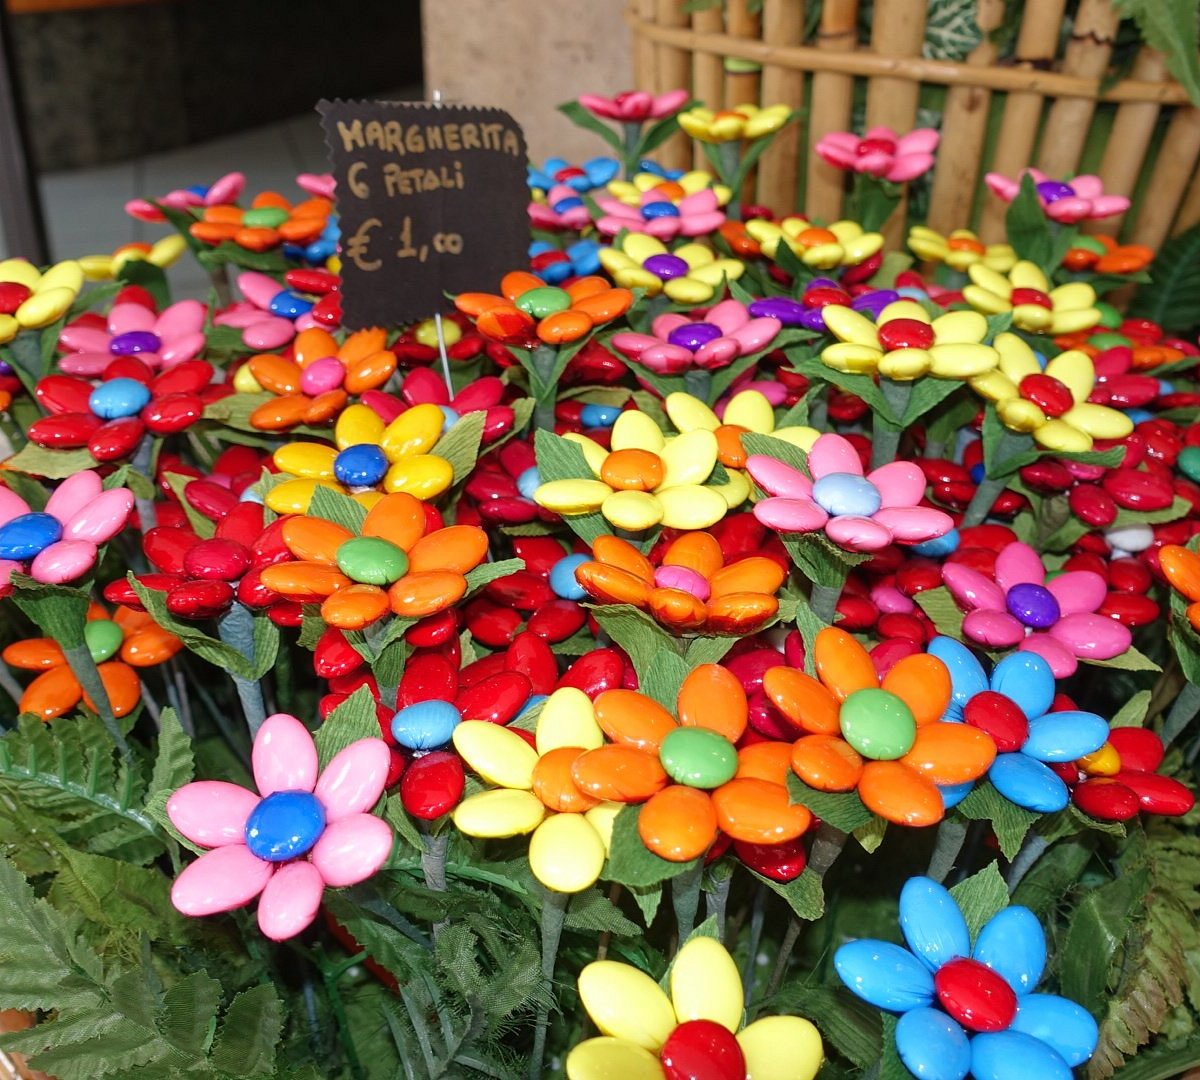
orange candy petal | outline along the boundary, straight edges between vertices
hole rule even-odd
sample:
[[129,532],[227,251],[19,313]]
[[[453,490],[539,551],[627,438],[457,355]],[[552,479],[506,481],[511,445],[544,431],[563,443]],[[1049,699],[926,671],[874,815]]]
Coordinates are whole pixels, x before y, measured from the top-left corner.
[[597,799],[628,803],[642,802],[666,786],[668,778],[658,759],[657,754],[645,753],[628,746],[608,745],[588,751],[576,759],[572,767],[572,777],[581,791]]
[[935,784],[899,761],[872,761],[865,764],[858,788],[859,796],[868,809],[894,824],[922,827],[936,824],[945,816],[944,804]]
[[756,593],[772,595],[780,588],[786,576],[786,571],[774,560],[761,556],[753,556],[723,567],[710,576],[711,598],[715,599],[734,593]]
[[67,712],[78,704],[82,696],[82,689],[70,669],[65,665],[42,672],[26,689],[18,705],[22,713],[32,713],[44,720],[50,720]]
[[996,745],[984,731],[966,724],[936,722],[919,728],[912,749],[899,760],[937,785],[956,785],[977,779],[990,767],[996,756]]
[[264,567],[260,576],[263,585],[289,599],[301,602],[309,602],[323,599],[339,589],[347,587],[351,584],[350,579],[335,568],[320,562],[306,561],[295,561]]
[[376,353],[386,348],[388,334],[386,328],[372,327],[356,331],[348,337],[337,351],[337,355],[344,363],[349,364]]
[[882,683],[882,688],[901,698],[912,712],[918,727],[940,720],[950,702],[951,694],[951,683],[949,673],[944,663],[936,657],[925,654],[916,654],[903,658],[891,668]]
[[749,634],[774,617],[778,610],[778,601],[775,597],[756,593],[733,593],[709,602],[707,624],[710,631],[723,634]]
[[545,287],[545,282],[533,274],[526,271],[512,271],[502,278],[500,284],[500,291],[507,300],[514,303],[520,296],[529,291]]
[[850,634],[836,627],[828,627],[817,633],[814,645],[814,661],[817,673],[823,683],[831,690],[838,701],[844,701],[856,690],[879,687],[878,675],[868,653]]
[[290,394],[265,402],[254,410],[249,417],[250,425],[259,431],[284,431],[304,422],[312,400],[303,394]]
[[545,318],[538,324],[537,335],[546,344],[564,344],[576,341],[588,333],[596,323],[589,315],[581,311],[569,309],[555,313]]
[[719,733],[732,743],[736,743],[746,729],[748,714],[747,696],[738,679],[729,670],[718,664],[705,664],[694,668],[682,682],[677,701],[677,713],[680,726],[705,728]]
[[830,735],[810,735],[797,740],[790,752],[790,765],[795,774],[810,787],[824,792],[843,792],[853,790],[858,783],[863,771],[863,759],[843,738]]
[[455,305],[458,310],[469,316],[477,318],[486,311],[499,305],[509,306],[504,297],[492,294],[477,292],[465,292],[457,295],[455,299]]
[[[611,289],[611,283],[606,279],[598,276],[592,275],[578,278],[563,288],[574,304],[591,297],[601,295]],[[539,280],[538,285],[544,284]]]
[[488,542],[486,532],[475,526],[460,525],[446,527],[424,537],[415,544],[409,553],[410,571],[417,572],[436,570],[450,570],[464,575],[479,565],[487,556]]
[[282,526],[282,535],[287,548],[297,559],[322,563],[331,566],[336,565],[336,553],[341,545],[354,537],[348,529],[324,519],[299,515],[286,519]]
[[662,740],[677,727],[676,721],[666,709],[652,699],[636,691],[621,689],[614,689],[601,692],[594,700],[595,717],[599,726],[612,741],[648,753],[657,753]]
[[716,840],[718,828],[717,813],[711,798],[703,791],[681,785],[672,785],[653,795],[642,808],[638,817],[638,833],[646,847],[661,858],[674,862],[686,862],[701,856]]
[[739,425],[723,424],[715,430],[718,446],[718,460],[727,468],[744,468],[748,456],[741,442],[741,434],[748,433],[748,429]]
[[534,321],[529,315],[514,306],[502,304],[482,312],[476,319],[476,325],[479,332],[490,338],[501,341],[519,337],[533,327]]
[[311,400],[303,415],[303,423],[313,426],[329,423],[341,414],[349,399],[348,394],[341,388],[324,392]]
[[173,634],[155,625],[149,625],[134,631],[124,642],[121,649],[121,659],[134,667],[145,667],[154,666],[164,662],[183,649],[183,642]]
[[723,557],[720,546],[715,537],[706,532],[691,532],[683,535],[670,544],[663,556],[663,565],[681,566],[690,569],[706,579],[711,578],[723,565]]
[[627,603],[640,608],[646,608],[649,603],[651,588],[645,581],[624,570],[598,562],[581,563],[576,569],[576,580],[592,598],[612,603]]
[[467,582],[463,575],[450,571],[429,571],[417,573],[410,572],[393,584],[388,591],[392,612],[404,618],[421,618],[443,610],[451,606],[464,596],[467,590]]
[[366,390],[375,389],[383,385],[396,370],[397,362],[395,354],[387,350],[381,350],[365,357],[347,362],[344,387],[349,394],[360,394]]
[[[132,712],[139,702],[141,689],[138,675],[134,669],[121,661],[111,661],[98,665],[97,669],[106,692],[115,717],[122,717]],[[83,701],[92,711],[98,711],[90,697],[84,692]]]
[[66,660],[61,648],[55,640],[50,638],[34,638],[15,642],[6,647],[0,655],[5,663],[12,667],[27,670],[44,670],[65,664]]
[[812,815],[807,808],[790,802],[786,787],[756,778],[735,779],[711,792],[720,828],[733,839],[751,843],[777,844],[792,840],[803,834],[812,823]]
[[624,314],[632,305],[632,292],[623,288],[611,288],[573,301],[573,310],[585,315],[597,324],[608,322]]
[[363,524],[361,535],[385,538],[408,553],[424,535],[426,520],[423,504],[413,496],[404,492],[386,494],[369,511]]
[[840,730],[838,702],[829,690],[814,678],[796,669],[780,666],[766,670],[763,681],[763,689],[769,699],[791,722],[804,731],[815,734],[838,734]]
[[1177,545],[1164,545],[1160,552],[1160,565],[1164,574],[1173,587],[1191,601],[1200,601],[1200,555],[1184,547]]
[[338,355],[338,344],[329,332],[320,327],[311,327],[298,333],[293,342],[293,357],[302,370],[317,360]]
[[649,584],[653,583],[654,569],[648,559],[626,540],[607,534],[596,537],[592,547],[594,557],[601,562],[625,570]]
[[741,779],[750,778],[758,779],[782,786],[786,786],[791,764],[792,747],[788,743],[772,740],[746,745],[738,751],[738,764],[735,778]]
[[382,618],[390,609],[388,594],[377,586],[365,584],[354,584],[335,592],[326,598],[321,606],[321,617],[330,625],[342,630],[360,630]]
[[649,590],[649,609],[656,619],[665,626],[677,632],[696,629],[704,625],[707,617],[707,610],[704,603],[692,594],[684,590],[662,587]]
[[532,791],[549,809],[562,813],[582,813],[597,805],[600,801],[580,791],[572,776],[572,767],[577,758],[586,752],[582,747],[558,747],[540,756],[533,770]]

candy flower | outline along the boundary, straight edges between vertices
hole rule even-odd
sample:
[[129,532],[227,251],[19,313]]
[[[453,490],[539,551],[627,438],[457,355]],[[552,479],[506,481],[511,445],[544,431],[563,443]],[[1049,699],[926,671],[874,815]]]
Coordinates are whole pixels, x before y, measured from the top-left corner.
[[141,198],[131,200],[124,205],[126,213],[139,220],[155,223],[162,222],[165,218],[160,208],[155,203],[173,210],[186,211],[193,209],[235,203],[245,186],[246,178],[241,172],[232,172],[222,176],[207,187],[200,185],[170,191],[152,201]]
[[486,533],[474,526],[432,527],[424,505],[410,494],[399,492],[380,497],[368,512],[358,534],[324,519],[298,514],[282,523],[282,540],[296,560],[265,567],[260,573],[262,585],[286,598],[305,603],[321,602],[321,616],[328,625],[343,630],[361,630],[391,613],[406,619],[419,619],[447,609],[465,596],[469,587],[465,575],[486,559],[488,544]]
[[1027,907],[1009,906],[990,918],[972,942],[966,921],[950,892],[927,877],[911,878],[901,890],[899,920],[907,947],[865,938],[838,947],[833,962],[839,977],[855,995],[877,1007],[900,1015],[895,1034],[897,1053],[914,1077],[936,1076],[941,1080],[962,1080],[969,1075],[1010,1080],[1033,1077],[1068,1080],[1072,1069],[1090,1059],[1099,1037],[1096,1022],[1082,1006],[1056,995],[1033,993],[1046,967],[1045,934],[1035,915]]
[[[975,656],[957,640],[939,636],[928,645],[928,653],[944,662],[951,676],[952,698],[944,719],[963,722],[986,733],[996,745],[997,755],[986,776],[1001,794],[1018,806],[1041,813],[1059,812],[1067,805],[1070,791],[1049,765],[1073,761],[1099,751],[1109,737],[1108,723],[1098,715],[1082,711],[1052,711],[1057,685],[1049,664],[1034,652],[1018,652],[996,663],[989,678]],[[953,793],[956,798],[966,795],[969,785]]]
[[739,357],[767,349],[781,329],[780,320],[769,316],[753,318],[744,303],[733,299],[720,301],[697,319],[671,311],[653,319],[650,335],[620,331],[612,337],[611,344],[614,349],[661,374],[673,374],[693,368],[718,369],[727,366]]
[[207,314],[206,306],[194,300],[184,300],[171,305],[160,314],[141,303],[127,301],[114,304],[103,327],[97,327],[82,319],[63,327],[57,346],[64,352],[58,366],[64,373],[85,377],[100,377],[118,357],[133,357],[152,370],[165,370],[197,356],[206,347],[203,330]]
[[[316,317],[322,303],[336,315],[333,324],[340,318],[340,307],[335,285],[340,289],[340,280],[324,271],[289,271],[285,278],[288,286],[282,287],[276,279],[256,271],[243,271],[237,278],[238,288],[246,299],[223,309],[213,317],[213,325],[234,327],[242,330],[242,341],[247,348],[263,352],[279,349],[291,341],[298,331],[317,324]],[[310,283],[318,286],[310,291],[321,292],[321,300],[313,300],[303,295]],[[306,274],[305,289],[292,284],[299,273]]]
[[1085,570],[1064,572],[1047,581],[1045,567],[1035,549],[1021,542],[1006,545],[996,557],[994,581],[963,563],[949,563],[942,567],[943,582],[967,612],[962,632],[973,641],[995,650],[1015,647],[1034,652],[1047,661],[1055,678],[1064,678],[1076,672],[1078,659],[1109,660],[1127,651],[1133,642],[1129,629],[1116,620],[1096,613],[1108,594],[1107,582],[1098,574]]
[[620,171],[620,163],[612,157],[593,157],[577,166],[560,157],[550,157],[540,168],[530,164],[527,171],[527,185],[537,193],[546,194],[556,187],[562,186],[579,195],[604,186],[617,177]]
[[931,262],[944,263],[952,269],[964,272],[972,265],[979,262],[1000,274],[1006,274],[1018,260],[1012,245],[1006,243],[984,244],[970,229],[957,229],[945,236],[923,225],[913,225],[910,230],[906,244],[920,259]]
[[1193,629],[1200,633],[1200,555],[1190,549],[1174,544],[1162,546],[1159,554],[1161,570],[1171,586],[1189,602],[1186,611],[1187,618]]
[[494,341],[525,343],[532,338],[551,345],[568,344],[586,336],[595,327],[609,322],[623,315],[633,303],[633,294],[626,289],[612,287],[605,279],[598,277],[579,278],[562,288],[547,285],[535,275],[524,271],[513,271],[501,279],[501,296],[482,293],[461,293],[455,299],[456,308],[473,319],[479,332]]
[[1076,272],[1090,270],[1098,274],[1108,274],[1120,276],[1135,274],[1149,267],[1155,256],[1154,250],[1143,245],[1131,244],[1118,244],[1116,240],[1106,235],[1079,236],[1075,247],[1069,249],[1063,259],[1063,268]]
[[1195,804],[1195,795],[1180,780],[1157,773],[1165,755],[1162,739],[1155,732],[1142,728],[1124,727],[1111,730],[1105,746],[1087,758],[1068,767],[1072,801],[1079,809],[1097,819],[1125,821],[1143,811],[1161,815],[1180,816],[1189,812]]
[[623,231],[648,234],[664,241],[671,240],[678,236],[691,237],[713,233],[726,219],[723,207],[730,199],[730,189],[715,183],[708,173],[695,171],[680,175],[679,180],[669,180],[652,173],[640,172],[630,181],[615,181],[609,184],[606,192],[594,195],[594,201],[603,214],[596,220],[596,228],[605,236],[614,236]]
[[1014,327],[1033,333],[1063,334],[1089,328],[1100,322],[1100,311],[1095,307],[1096,295],[1091,285],[1083,282],[1073,282],[1053,288],[1041,269],[1031,262],[1022,260],[1015,263],[1006,276],[990,268],[982,261],[972,263],[966,270],[972,282],[962,289],[963,299],[975,309],[988,315],[1012,312]]
[[567,244],[564,249],[545,241],[534,241],[529,249],[531,271],[547,284],[558,285],[571,278],[597,275],[602,267],[599,255],[603,248],[595,239],[589,237]]
[[761,108],[751,104],[743,104],[731,109],[714,112],[706,108],[698,107],[680,113],[678,119],[680,127],[692,138],[708,143],[724,143],[739,140],[753,140],[773,133],[784,127],[793,113],[789,105],[781,104]]
[[857,222],[846,220],[837,221],[826,227],[816,226],[801,216],[787,216],[777,223],[763,219],[754,219],[745,223],[745,231],[759,246],[761,253],[775,260],[780,243],[786,244],[797,258],[806,265],[815,269],[827,270],[842,266],[856,266],[865,262],[881,250],[884,242],[882,234],[875,232],[866,232]]
[[994,194],[1005,202],[1013,202],[1020,190],[1022,176],[1028,175],[1034,180],[1039,201],[1047,217],[1062,224],[1073,224],[1080,221],[1104,218],[1124,213],[1131,205],[1128,197],[1104,194],[1101,177],[1090,174],[1077,176],[1067,181],[1054,180],[1038,169],[1028,167],[1014,179],[992,172],[985,174],[985,183]]
[[947,807],[938,789],[968,783],[985,773],[995,758],[996,746],[982,730],[941,720],[951,700],[951,680],[945,665],[936,657],[920,653],[904,657],[880,678],[867,651],[847,631],[830,626],[818,632],[813,649],[818,679],[784,665],[767,669],[762,688],[775,708],[803,733],[792,749],[791,768],[810,788],[831,792],[856,791],[866,807],[892,823],[920,827],[938,823]]
[[42,272],[26,260],[13,258],[0,262],[0,345],[9,342],[22,330],[43,328],[64,315],[75,301],[84,283],[84,273],[79,263],[73,260],[63,261]]
[[[119,606],[111,617],[100,605],[92,605],[88,613],[84,637],[105,689],[114,715],[119,718],[129,714],[138,704],[142,692],[136,669],[155,666],[169,659],[184,647],[179,638],[157,626],[149,615]],[[7,645],[0,658],[11,667],[38,673],[22,694],[18,706],[20,713],[32,713],[47,721],[70,712],[82,700],[89,709],[98,711],[72,671],[58,642],[51,638],[29,638]]]
[[80,256],[78,262],[88,280],[103,281],[114,279],[127,263],[143,261],[162,269],[170,267],[187,251],[186,241],[178,233],[171,233],[152,244],[144,242],[132,242],[119,246],[109,255]]
[[199,213],[199,219],[189,226],[190,236],[210,246],[228,241],[254,252],[262,252],[286,244],[301,246],[309,244],[321,237],[329,222],[333,207],[331,199],[323,196],[314,196],[293,204],[277,192],[265,191],[255,196],[248,210],[229,204],[205,205]]
[[725,282],[740,279],[746,267],[737,259],[716,257],[707,247],[699,243],[686,244],[671,251],[657,238],[641,233],[629,233],[621,244],[599,249],[599,262],[619,286],[632,289],[641,287],[649,297],[661,292],[677,303],[700,304],[710,301]]
[[920,505],[926,482],[923,472],[910,462],[891,462],[864,476],[862,463],[852,444],[840,435],[829,433],[819,436],[807,454],[811,479],[787,464],[763,455],[750,455],[746,467],[754,481],[770,495],[755,505],[754,514],[763,524],[782,533],[822,532],[832,543],[851,551],[877,551],[892,543],[917,544],[945,535],[953,528],[953,519],[942,511]]
[[1122,439],[1133,431],[1133,420],[1118,410],[1088,401],[1096,385],[1095,369],[1091,359],[1082,351],[1072,350],[1059,354],[1043,366],[1029,345],[1018,335],[1006,332],[997,335],[993,343],[1000,358],[997,369],[969,378],[968,383],[977,393],[995,402],[998,418],[1011,430],[1030,433],[1036,442],[1047,449],[1063,452],[1079,452],[1091,450],[1094,439]]
[[134,497],[129,489],[121,487],[104,491],[100,475],[84,470],[63,481],[50,497],[42,511],[33,512],[26,501],[7,488],[0,488],[0,590],[8,591],[12,571],[25,572],[43,584],[61,584],[77,580],[90,571],[97,561],[100,547],[123,529],[133,509]]
[[598,117],[627,123],[664,118],[678,111],[689,99],[689,92],[684,89],[677,89],[655,96],[643,91],[633,90],[619,93],[611,99],[595,94],[581,94],[577,102]]
[[580,1000],[601,1035],[578,1044],[566,1058],[568,1080],[606,1080],[618,1076],[633,1080],[657,1080],[685,1076],[719,1076],[723,1080],[783,1076],[793,1080],[813,1080],[824,1061],[823,1047],[818,1029],[804,1017],[768,1016],[742,1028],[744,1005],[742,982],[735,961],[717,939],[694,936],[681,948],[670,971],[669,995],[650,977],[631,965],[611,960],[594,961],[583,968],[578,979]]
[[1000,359],[996,349],[982,343],[988,332],[987,320],[976,312],[956,311],[932,319],[921,305],[912,300],[899,300],[882,309],[875,323],[850,307],[829,304],[821,309],[824,324],[839,341],[822,349],[821,361],[835,370],[854,373],[874,373],[898,381],[910,381],[927,374],[940,378],[966,379],[994,370]]
[[917,129],[900,137],[889,127],[870,128],[862,138],[850,132],[830,132],[817,142],[814,149],[821,158],[836,168],[866,174],[897,183],[915,179],[932,168],[939,137],[937,130],[927,128]]
[[319,773],[317,749],[310,734],[294,715],[276,714],[267,718],[254,738],[252,761],[256,792],[219,780],[196,781],[176,790],[165,807],[173,826],[192,843],[209,850],[180,873],[171,890],[172,905],[186,916],[207,916],[245,906],[261,894],[256,918],[260,929],[269,939],[284,940],[304,931],[315,918],[325,887],[341,888],[361,882],[379,870],[390,855],[394,839],[389,825],[369,812],[382,795],[390,757],[386,743],[376,738],[358,740],[342,750]]

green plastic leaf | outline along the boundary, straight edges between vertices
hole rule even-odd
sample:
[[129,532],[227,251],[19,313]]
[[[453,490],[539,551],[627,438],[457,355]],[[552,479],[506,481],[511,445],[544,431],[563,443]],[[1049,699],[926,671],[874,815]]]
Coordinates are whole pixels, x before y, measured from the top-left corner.
[[614,821],[612,838],[607,862],[601,874],[602,879],[628,886],[642,888],[659,885],[664,881],[694,870],[700,860],[681,863],[664,860],[647,849],[638,832],[638,820],[642,807],[637,805],[627,805],[620,810]]
[[1008,889],[995,861],[982,870],[954,886],[949,890],[963,914],[973,942],[984,925],[995,915],[1009,904]]
[[1019,258],[1032,262],[1049,275],[1055,268],[1051,261],[1053,249],[1053,240],[1048,220],[1041,206],[1034,179],[1028,173],[1021,177],[1019,192],[1010,205],[1006,215],[1006,231],[1008,239]]
[[787,780],[790,802],[805,806],[819,819],[848,834],[875,822],[875,816],[863,803],[856,791],[841,793],[822,792],[811,788],[793,774],[789,774]]
[[447,461],[453,467],[453,484],[459,484],[468,477],[477,460],[486,418],[485,412],[480,410],[465,414],[445,432],[429,453]]
[[324,769],[338,752],[355,742],[367,738],[380,738],[380,729],[376,715],[374,699],[369,687],[364,686],[359,688],[332,711],[318,729],[314,738],[318,753],[319,768]]
[[1002,852],[1007,859],[1015,858],[1029,830],[1039,815],[1024,809],[1009,801],[987,781],[982,781],[955,807],[961,815],[969,819],[985,821],[991,824]]
[[1200,33],[1197,26],[1198,13],[1194,0],[1114,0],[1114,8],[1124,16],[1133,18],[1142,37],[1148,46],[1161,52],[1171,75],[1183,86],[1193,106],[1200,106]]
[[786,901],[793,912],[798,918],[809,921],[820,919],[826,909],[822,877],[807,867],[799,876],[788,882],[780,882],[752,871],[753,876]]
[[314,489],[307,513],[312,517],[320,518],[341,526],[356,535],[360,535],[367,513],[366,507],[349,496],[319,483]]
[[71,450],[58,450],[43,448],[29,441],[24,447],[5,461],[5,468],[49,479],[65,479],[81,471],[95,468],[97,463],[86,448]]
[[922,591],[914,596],[916,603],[934,624],[939,634],[958,640],[962,640],[962,625],[965,617],[964,613],[958,606],[949,590],[944,585],[936,588]]
[[864,1069],[880,1058],[881,1012],[853,995],[843,987],[834,988],[803,985],[785,985],[778,995],[777,1013],[802,1016],[815,1024],[829,1044],[858,1067]]

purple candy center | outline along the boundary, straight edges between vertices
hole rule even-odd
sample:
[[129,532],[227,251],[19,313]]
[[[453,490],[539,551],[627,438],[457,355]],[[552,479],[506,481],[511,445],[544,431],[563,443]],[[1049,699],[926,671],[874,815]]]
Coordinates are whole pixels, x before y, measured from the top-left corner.
[[110,353],[117,356],[123,356],[146,352],[157,352],[161,347],[161,340],[157,335],[149,331],[130,331],[113,337],[109,344]]
[[679,346],[694,352],[707,343],[724,335],[721,329],[713,324],[705,322],[696,322],[679,326],[668,333],[668,343]]
[[785,297],[775,297],[753,301],[748,308],[748,312],[754,318],[767,317],[775,318],[784,325],[803,325],[805,316],[808,310],[798,301]]
[[1040,197],[1047,203],[1052,203],[1064,198],[1075,197],[1074,189],[1064,182],[1049,180],[1036,184],[1036,189]]
[[686,276],[689,271],[689,266],[685,260],[675,255],[663,253],[650,256],[643,264],[644,269],[665,281]]
[[1036,629],[1045,629],[1055,624],[1061,616],[1059,605],[1053,594],[1044,586],[1027,583],[1016,584],[1007,591],[1006,604],[1008,611],[1024,625]]

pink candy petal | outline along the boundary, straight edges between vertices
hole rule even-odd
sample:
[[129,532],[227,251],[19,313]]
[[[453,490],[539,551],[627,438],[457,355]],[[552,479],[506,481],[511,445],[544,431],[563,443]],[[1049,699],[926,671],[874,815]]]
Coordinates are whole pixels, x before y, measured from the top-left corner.
[[310,862],[301,860],[282,866],[266,884],[257,909],[258,926],[265,936],[276,941],[286,940],[305,930],[312,922],[319,909],[325,883],[319,870]]
[[691,351],[681,346],[660,342],[655,339],[655,344],[647,348],[637,357],[638,361],[660,374],[676,374],[690,369],[696,357]]
[[1047,634],[1043,633],[1036,633],[1027,637],[1020,645],[1020,651],[1028,651],[1037,654],[1048,663],[1055,678],[1060,679],[1073,675],[1077,669],[1078,663],[1075,656],[1066,646]]
[[685,89],[676,89],[656,96],[653,100],[650,112],[651,118],[658,119],[673,113],[683,107],[690,99],[690,92]]
[[875,519],[853,515],[845,515],[830,519],[825,526],[825,533],[830,540],[847,550],[863,552],[880,550],[892,542],[893,536],[889,528]]
[[95,564],[99,550],[95,544],[85,540],[60,540],[43,549],[33,560],[29,568],[30,576],[43,584],[62,584],[76,580],[88,572]]
[[931,154],[937,148],[940,138],[939,132],[931,128],[918,128],[897,139],[897,156],[916,153]]
[[871,600],[882,613],[912,614],[917,606],[913,600],[893,585],[877,585],[870,591]]
[[1123,196],[1107,195],[1098,197],[1093,200],[1089,217],[1093,219],[1099,219],[1123,213],[1127,210],[1131,204],[1129,199]]
[[100,496],[103,489],[102,480],[97,473],[89,470],[75,474],[63,481],[50,497],[44,510],[65,525],[77,514]]
[[1015,585],[1025,583],[1041,585],[1045,578],[1045,569],[1038,554],[1030,547],[1023,543],[1015,543],[1004,547],[997,557],[994,574],[996,582],[1006,592]]
[[1064,616],[1048,630],[1049,635],[1072,651],[1076,657],[1084,659],[1106,660],[1117,656],[1128,650],[1132,643],[1132,635],[1127,627],[1113,619],[1092,613],[1081,612]]
[[128,520],[134,505],[134,496],[128,488],[115,488],[98,495],[65,522],[63,536],[67,540],[87,541],[95,545],[101,545],[120,532]]
[[138,303],[128,302],[115,304],[109,313],[107,327],[110,334],[116,336],[133,331],[153,331],[156,317],[155,313]]
[[679,221],[679,232],[685,236],[697,236],[706,235],[716,231],[727,220],[723,211],[712,211],[704,214],[688,213],[677,219],[666,218],[657,220]]
[[1107,584],[1101,575],[1088,571],[1067,571],[1048,581],[1046,586],[1058,603],[1062,616],[1083,612],[1095,612],[1103,602],[1107,595]]
[[393,846],[393,832],[386,822],[368,814],[355,814],[340,820],[327,827],[311,852],[311,862],[320,872],[326,884],[332,887],[342,887],[355,884],[371,876],[387,861]]
[[943,581],[957,602],[971,610],[980,609],[1002,612],[1006,610],[1005,594],[995,583],[979,572],[965,565],[956,563],[946,563],[942,569]]
[[283,290],[280,283],[267,275],[254,271],[245,271],[237,276],[237,285],[242,294],[249,301],[261,309],[267,310],[273,298]]
[[159,355],[163,368],[169,368],[199,355],[205,347],[206,341],[203,333],[197,332],[172,338],[160,351]]
[[24,499],[23,499],[10,489],[5,487],[0,487],[0,526],[16,517],[21,516],[30,512],[30,508]]
[[107,331],[90,326],[67,325],[60,333],[58,343],[60,350],[95,353],[107,356],[111,363],[112,355],[109,350],[111,338]]
[[113,361],[113,356],[109,353],[75,352],[66,354],[59,362],[59,370],[63,373],[89,378],[99,377]]
[[781,330],[782,326],[778,319],[771,317],[757,317],[728,335],[739,344],[741,354],[745,355],[766,348]]
[[965,617],[962,628],[964,635],[972,640],[989,647],[1007,648],[1017,644],[1025,638],[1025,628],[1017,619],[1008,613],[989,609],[972,611]]
[[827,433],[820,436],[815,442],[809,452],[808,460],[810,473],[815,480],[834,473],[845,473],[858,476],[863,476],[863,469],[858,453],[847,439],[837,434]]
[[264,797],[277,791],[297,791],[312,792],[317,781],[318,767],[317,752],[311,736],[298,719],[288,714],[278,713],[265,719],[255,738],[252,753],[253,774],[259,793]]
[[886,179],[896,183],[904,182],[923,175],[933,167],[934,159],[932,154],[912,153],[896,157],[886,173]]
[[734,360],[742,351],[738,343],[734,338],[723,336],[707,342],[696,351],[694,355],[695,363],[702,368],[713,369],[726,366]]
[[925,475],[920,468],[910,462],[894,461],[874,470],[867,475],[867,479],[878,489],[882,499],[882,508],[917,506],[924,494],[926,485]]
[[[204,197],[205,205],[219,205],[233,203],[245,188],[246,178],[242,172],[230,172],[221,177],[210,186]],[[298,184],[301,177],[297,177]]]
[[796,499],[812,500],[813,482],[792,466],[766,455],[751,455],[747,458],[746,467],[753,480],[770,495]]
[[194,300],[184,300],[171,305],[160,314],[154,324],[154,333],[166,343],[185,336],[202,333],[207,313],[206,305]]
[[383,739],[369,738],[357,741],[336,754],[323,771],[314,789],[314,794],[324,807],[327,823],[336,822],[351,815],[365,812],[375,805],[383,791],[390,763],[390,751]]
[[240,786],[222,781],[196,781],[183,786],[171,795],[166,805],[167,815],[177,830],[193,843],[206,848],[213,848],[235,844],[244,844],[244,830],[247,819],[260,800],[258,795]]
[[[719,203],[716,193],[711,188],[707,188],[683,197],[677,204],[680,215],[685,217],[691,215],[710,214],[719,209]],[[661,197],[652,193],[647,193],[651,195],[649,201],[654,202],[661,201]]]
[[781,532],[811,532],[821,528],[829,521],[827,513],[812,500],[785,498],[767,498],[756,504],[753,512],[757,520],[768,527]]
[[879,509],[873,516],[873,520],[890,531],[896,541],[903,543],[921,543],[944,535],[954,528],[953,518],[943,511],[928,507],[895,507]]
[[274,872],[275,865],[254,856],[244,844],[217,847],[206,853],[185,868],[176,880],[171,891],[172,902],[178,911],[190,916],[205,916],[235,909],[246,905],[263,890]]
[[243,332],[243,341],[248,347],[263,351],[279,348],[291,341],[297,331],[290,320],[279,317],[271,317],[266,319],[261,318],[245,328]]
[[297,186],[310,195],[323,198],[334,199],[336,191],[336,181],[333,175],[329,173],[317,174],[303,173],[296,176]]

